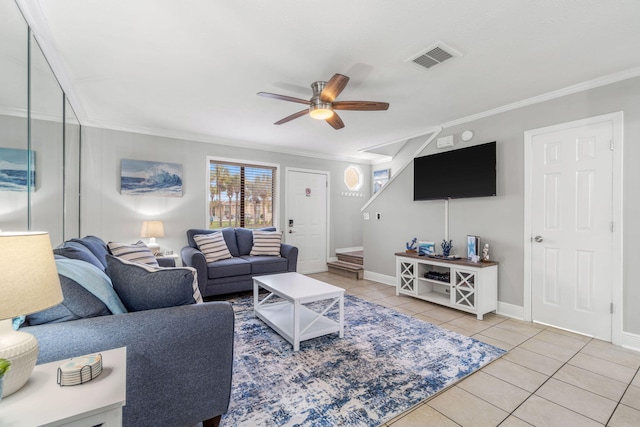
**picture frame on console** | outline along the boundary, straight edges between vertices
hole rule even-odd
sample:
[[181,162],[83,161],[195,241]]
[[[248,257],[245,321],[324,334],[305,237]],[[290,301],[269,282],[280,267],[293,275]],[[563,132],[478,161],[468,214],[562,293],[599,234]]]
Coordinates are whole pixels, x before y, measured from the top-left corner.
[[480,240],[478,236],[471,235],[467,235],[467,258],[470,260],[478,259],[479,255]]
[[426,241],[420,241],[418,244],[418,255],[421,256],[431,256],[435,255],[435,244],[434,242]]

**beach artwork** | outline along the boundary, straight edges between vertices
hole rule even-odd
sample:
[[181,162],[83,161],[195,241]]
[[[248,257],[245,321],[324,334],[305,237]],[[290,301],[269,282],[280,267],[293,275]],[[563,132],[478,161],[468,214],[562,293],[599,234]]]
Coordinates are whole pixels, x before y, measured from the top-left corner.
[[[29,150],[24,149],[0,148],[0,191],[26,192],[28,189]],[[35,189],[35,152],[31,151],[31,183],[32,189]]]
[[121,194],[126,195],[139,195],[152,196],[175,197],[182,197],[182,165],[173,163],[146,161],[126,159],[122,159],[121,164]]

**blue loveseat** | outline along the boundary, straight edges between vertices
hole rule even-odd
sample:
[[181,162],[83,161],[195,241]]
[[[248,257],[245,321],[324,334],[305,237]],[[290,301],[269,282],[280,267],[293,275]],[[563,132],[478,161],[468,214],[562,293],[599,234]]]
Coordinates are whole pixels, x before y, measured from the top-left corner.
[[[198,229],[187,229],[187,237],[188,245],[181,250],[181,256],[183,265],[195,268],[197,272],[199,289],[203,297],[208,297],[251,290],[253,286],[253,276],[297,271],[298,247],[286,244],[280,244],[280,256],[250,256],[253,245],[253,229],[228,227],[220,230]],[[221,232],[232,258],[225,259],[207,263],[205,256],[198,248],[193,236]],[[277,231],[272,227],[259,229],[259,231]]]
[[[234,315],[230,304],[226,302],[202,302],[197,289],[193,270],[187,268],[147,269],[133,263],[125,263],[108,254],[107,245],[98,237],[88,236],[82,239],[75,239],[54,250],[64,296],[63,302],[59,305],[27,317],[21,329],[33,334],[39,342],[40,351],[37,364],[45,363],[126,346],[127,350],[126,405],[123,409],[123,426],[192,426],[202,422],[205,427],[217,425],[229,405],[233,359]],[[105,299],[91,293],[93,281],[109,277],[114,289],[121,289],[118,298]],[[65,271],[69,264],[73,266],[71,273]],[[78,270],[80,275],[70,279]]]

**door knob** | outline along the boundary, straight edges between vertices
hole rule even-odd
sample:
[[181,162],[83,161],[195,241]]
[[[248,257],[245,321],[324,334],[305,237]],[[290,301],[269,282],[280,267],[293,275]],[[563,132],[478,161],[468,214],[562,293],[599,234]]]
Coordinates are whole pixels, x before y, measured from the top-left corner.
[[289,232],[289,234],[295,233],[296,232],[290,229],[288,232]]
[[543,240],[542,236],[538,236],[540,235],[534,237],[534,241],[538,243],[542,242]]

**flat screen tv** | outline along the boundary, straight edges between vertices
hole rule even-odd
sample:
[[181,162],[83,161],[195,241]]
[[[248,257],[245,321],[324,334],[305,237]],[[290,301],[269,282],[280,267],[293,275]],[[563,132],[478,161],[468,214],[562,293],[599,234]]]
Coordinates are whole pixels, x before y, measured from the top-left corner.
[[470,147],[414,158],[414,200],[430,200],[496,196],[496,142],[491,142]]

